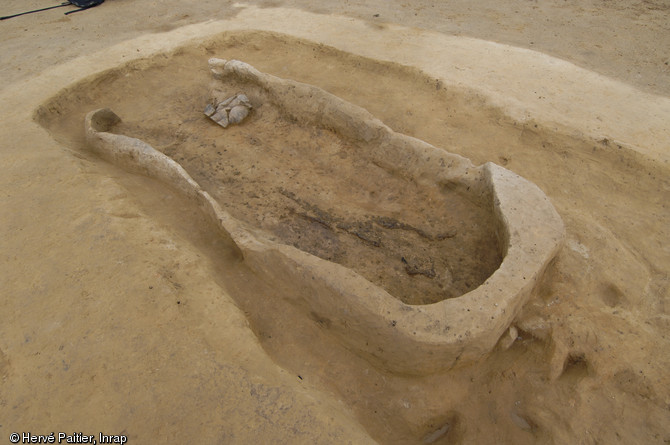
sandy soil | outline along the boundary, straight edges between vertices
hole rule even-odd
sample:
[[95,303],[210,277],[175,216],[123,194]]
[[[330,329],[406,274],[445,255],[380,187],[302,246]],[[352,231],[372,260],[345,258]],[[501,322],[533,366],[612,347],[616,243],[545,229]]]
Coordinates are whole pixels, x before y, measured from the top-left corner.
[[[0,350],[0,437],[5,441],[13,431],[126,434],[130,443],[368,443],[670,443],[670,308],[670,225],[667,132],[643,132],[637,122],[668,122],[670,11],[664,2],[489,2],[397,3],[391,7],[385,2],[257,2],[262,9],[210,1],[194,5],[170,0],[149,2],[110,0],[96,9],[67,16],[57,10],[2,22],[1,147],[3,166],[0,223],[2,247]],[[195,206],[154,181],[120,171],[87,153],[81,141],[83,115],[89,108],[112,105],[128,118],[129,130],[141,131],[174,157],[196,154],[200,141],[174,117],[158,122],[189,100],[168,93],[206,83],[206,60],[213,55],[244,60],[268,72],[315,84],[367,109],[394,129],[471,158],[476,163],[494,161],[535,182],[548,194],[567,225],[567,242],[516,325],[520,335],[509,349],[499,348],[483,360],[440,375],[417,378],[391,374],[354,355],[329,336],[322,319],[307,317],[287,301],[286,292],[250,272],[215,234]],[[536,80],[525,66],[490,66],[491,76],[542,86],[550,97],[553,88],[579,87],[578,66],[614,79],[610,93],[586,97],[598,114],[586,119],[568,108],[566,119],[552,118],[551,104],[521,120],[510,104],[493,96],[490,89],[473,90],[458,65],[434,76],[435,68],[452,55],[439,52],[439,35],[471,36],[540,51],[578,65],[562,72],[564,82]],[[159,49],[186,25],[235,18],[263,30],[262,17],[281,17],[285,33],[311,32],[309,40],[269,33],[229,32],[172,55],[141,59],[148,46]],[[246,175],[222,174],[199,159],[190,168],[212,182],[235,177],[243,196],[249,159],[241,153],[232,165]],[[622,103],[651,113],[626,120],[605,122]],[[44,5],[41,1],[4,1],[2,15]],[[100,70],[117,66],[121,69],[87,79],[86,87],[62,88]],[[363,37],[352,43],[336,27],[344,22]],[[307,16],[333,26],[300,32]],[[413,67],[383,62],[395,51],[413,62]],[[386,48],[380,42],[395,39],[408,44]],[[209,22],[210,34],[224,30]],[[616,98],[625,90],[628,103]],[[602,128],[593,125],[602,116]]]
[[[82,121],[86,113],[103,103],[122,114],[124,119],[113,131],[144,140],[177,161],[219,202],[235,217],[256,228],[266,230],[283,243],[353,269],[400,299],[411,304],[426,304],[461,295],[479,286],[498,268],[501,259],[492,212],[458,193],[444,192],[438,184],[417,184],[384,169],[365,157],[367,148],[363,142],[349,141],[326,129],[305,127],[283,116],[281,110],[271,104],[263,92],[244,84],[214,82],[204,62],[208,53],[231,53],[232,42],[224,42],[182,52],[149,68],[129,75],[123,71],[87,82],[45,108],[56,110],[45,115],[45,125],[70,146],[83,140]],[[291,42],[272,35],[240,35],[234,45],[240,45],[239,57],[251,58],[250,47],[255,45],[264,49],[261,53],[293,51],[294,65],[308,60],[316,76],[329,64],[341,62],[346,55],[297,41]],[[202,111],[209,101],[219,102],[243,90],[256,106],[244,125],[232,126],[226,131],[204,118]],[[164,85],[157,94],[136,101],[151,85]],[[409,87],[397,81],[384,86],[386,90],[405,89]],[[375,69],[389,73],[399,67],[379,64]],[[276,72],[283,66],[266,62],[264,66]],[[321,55],[315,65],[313,54],[318,50]],[[385,95],[386,91],[375,91],[375,95]]]

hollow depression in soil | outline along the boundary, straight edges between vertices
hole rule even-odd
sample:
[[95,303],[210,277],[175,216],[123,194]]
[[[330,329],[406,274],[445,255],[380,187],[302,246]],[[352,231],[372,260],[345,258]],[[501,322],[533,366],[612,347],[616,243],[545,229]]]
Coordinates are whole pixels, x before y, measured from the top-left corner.
[[123,120],[111,131],[143,140],[176,161],[235,218],[271,234],[278,241],[353,270],[407,304],[428,304],[462,295],[481,285],[500,265],[501,253],[491,206],[457,190],[450,190],[438,184],[418,183],[401,174],[390,172],[365,156],[365,143],[341,137],[331,130],[302,124],[288,117],[275,104],[261,101],[259,87],[233,80],[217,85],[218,95],[227,97],[241,91],[253,99],[254,110],[242,124],[223,129],[205,117],[202,112],[211,97],[211,76],[207,69],[207,58],[192,50],[173,55],[168,64],[156,59],[140,69],[104,74],[90,83],[85,82],[68,93],[70,100],[63,98],[50,106],[58,117],[49,119],[48,127],[62,138],[76,141],[81,129],[82,116],[99,104],[113,109]]
[[[393,131],[366,111],[316,87],[261,73],[245,63],[220,61],[220,66],[212,65],[213,84],[202,56],[216,51],[206,44],[131,63],[77,84],[38,109],[37,118],[60,140],[74,146],[86,146],[81,130],[82,115],[96,108],[112,108],[121,118],[108,111],[87,116],[87,143],[112,163],[157,177],[199,200],[239,248],[248,264],[268,280],[297,287],[311,313],[358,350],[400,372],[427,373],[453,366],[457,361],[478,357],[490,350],[529,295],[565,235],[562,222],[544,194],[535,185],[492,163],[477,167],[470,160]],[[241,125],[223,129],[202,115],[206,105],[241,92],[250,97],[254,110]],[[379,64],[378,68],[398,69],[395,65]]]

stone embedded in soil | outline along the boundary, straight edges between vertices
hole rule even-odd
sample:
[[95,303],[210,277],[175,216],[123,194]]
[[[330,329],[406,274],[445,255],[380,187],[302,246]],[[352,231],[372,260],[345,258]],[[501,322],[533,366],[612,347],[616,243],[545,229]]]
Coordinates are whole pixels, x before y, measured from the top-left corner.
[[527,419],[511,410],[510,415],[510,417],[515,425],[525,431],[530,431],[534,430],[532,425]]
[[205,115],[224,128],[227,128],[229,125],[238,124],[248,116],[250,110],[253,108],[247,96],[241,93],[230,97],[222,101],[215,106],[211,104],[207,105],[204,111]]
[[501,350],[505,350],[509,349],[512,345],[518,338],[518,331],[516,327],[512,325],[507,332],[503,335],[499,341],[499,346]]

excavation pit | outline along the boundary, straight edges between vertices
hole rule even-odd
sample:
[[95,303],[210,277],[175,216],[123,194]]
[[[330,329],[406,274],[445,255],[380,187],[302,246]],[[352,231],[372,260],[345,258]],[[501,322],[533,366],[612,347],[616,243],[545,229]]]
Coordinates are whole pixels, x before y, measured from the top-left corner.
[[[563,224],[546,197],[535,185],[492,163],[477,167],[468,160],[392,130],[364,110],[313,86],[264,74],[241,62],[213,60],[210,67],[217,80],[212,81],[204,59],[201,66],[180,64],[178,53],[168,63],[160,58],[105,74],[76,86],[66,95],[82,98],[75,116],[108,105],[114,110],[88,113],[86,136],[61,136],[95,151],[118,166],[165,181],[198,203],[239,250],[246,263],[272,284],[289,289],[308,316],[315,318],[350,346],[392,371],[416,374],[434,372],[482,355],[490,350],[518,312],[563,238]],[[242,91],[252,100],[253,112],[241,125],[222,129],[201,112],[214,97],[227,97]],[[194,79],[187,89],[177,89],[146,74],[157,70],[157,65],[171,66],[174,74]],[[67,114],[65,94],[40,109],[39,118],[53,130],[53,113]],[[122,87],[125,78],[139,74],[142,100]]]

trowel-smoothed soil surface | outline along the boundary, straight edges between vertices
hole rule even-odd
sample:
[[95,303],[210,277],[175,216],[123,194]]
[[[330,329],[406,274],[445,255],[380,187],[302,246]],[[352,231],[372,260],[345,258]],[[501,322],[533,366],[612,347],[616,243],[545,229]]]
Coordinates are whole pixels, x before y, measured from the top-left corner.
[[[83,89],[67,90],[37,114],[58,142],[27,117],[19,123],[15,110],[3,108],[1,151],[2,308],[0,331],[0,435],[22,429],[44,435],[55,429],[123,434],[138,442],[263,443],[363,443],[374,440],[383,443],[669,443],[670,279],[669,169],[605,134],[595,137],[540,121],[516,122],[483,98],[410,69],[363,59],[299,40],[251,33],[228,37],[183,54],[194,66],[172,64],[179,54],[164,57],[162,68],[171,75],[141,78],[157,60],[143,61],[100,77]],[[234,193],[257,205],[250,186],[262,148],[297,159],[309,147],[274,145],[270,134],[254,136],[253,126],[272,125],[314,140],[335,163],[309,164],[309,169],[356,168],[355,146],[309,128],[297,129],[276,110],[260,104],[241,127],[223,130],[201,116],[209,94],[207,57],[242,59],[265,72],[313,84],[366,109],[394,129],[480,162],[494,161],[536,183],[548,195],[566,224],[567,242],[516,323],[518,336],[509,349],[498,349],[484,359],[438,375],[418,378],[389,374],[344,349],[321,324],[287,302],[286,289],[275,289],[231,256],[193,205],[158,183],[114,169],[87,153],[82,138],[84,112],[109,106],[126,122],[122,131],[140,136],[183,163],[221,202]],[[384,2],[310,2],[310,8],[369,20],[370,35],[385,34],[384,19],[447,33],[482,37],[550,53],[659,94],[667,94],[667,35],[668,10],[660,1],[612,2],[484,2],[473,12],[470,2],[414,3],[390,11]],[[235,16],[219,2],[147,2],[129,14],[124,6],[140,3],[118,0],[72,16],[28,16],[3,22],[3,72],[8,74],[2,97],[40,96],[41,87],[27,81],[53,65],[104,50],[120,40],[175,29],[184,24]],[[318,190],[267,185],[275,200],[287,209],[287,226],[337,235],[373,252],[378,249],[336,225],[342,220],[378,228],[385,189],[371,180],[363,197],[350,185],[346,194],[358,207],[324,205]],[[415,210],[393,218],[433,236],[444,233],[430,220],[452,215],[446,207],[425,209],[413,202]],[[240,142],[183,156],[182,149],[194,137],[194,150],[208,137],[215,142],[233,137]],[[423,46],[405,49],[419,55],[427,50],[421,66],[432,66],[439,42],[424,41]],[[230,199],[240,218],[262,227],[264,222],[243,203]],[[411,274],[397,256],[389,259],[386,271],[397,267],[404,280],[439,280]],[[418,188],[410,191],[427,203],[440,191]],[[318,207],[335,221],[333,231],[316,220]],[[264,12],[282,4],[306,2],[260,2]],[[39,3],[10,1],[17,11]],[[528,71],[522,65],[510,74],[522,80]],[[203,129],[195,137],[185,124]],[[405,230],[407,237],[421,238],[415,230]],[[599,104],[606,110],[609,97],[600,97]],[[405,29],[407,37],[423,32]]]
[[[84,83],[58,104],[46,105],[52,114],[44,117],[58,136],[73,143],[82,136],[81,116],[100,103],[117,111],[123,120],[111,131],[141,139],[176,160],[234,217],[269,233],[278,241],[354,270],[407,304],[427,304],[459,296],[477,287],[495,271],[501,261],[491,204],[438,184],[418,183],[401,173],[390,172],[375,164],[368,152],[376,148],[363,141],[346,140],[327,128],[301,125],[269,101],[261,89],[253,85],[230,81],[210,81],[207,71],[207,50],[193,48],[167,59],[157,59],[156,66],[140,69],[127,68]],[[206,104],[244,91],[255,107],[243,124],[221,128],[202,114]],[[267,36],[264,45],[278,45],[278,37]],[[87,96],[92,83],[96,85],[92,97]]]

